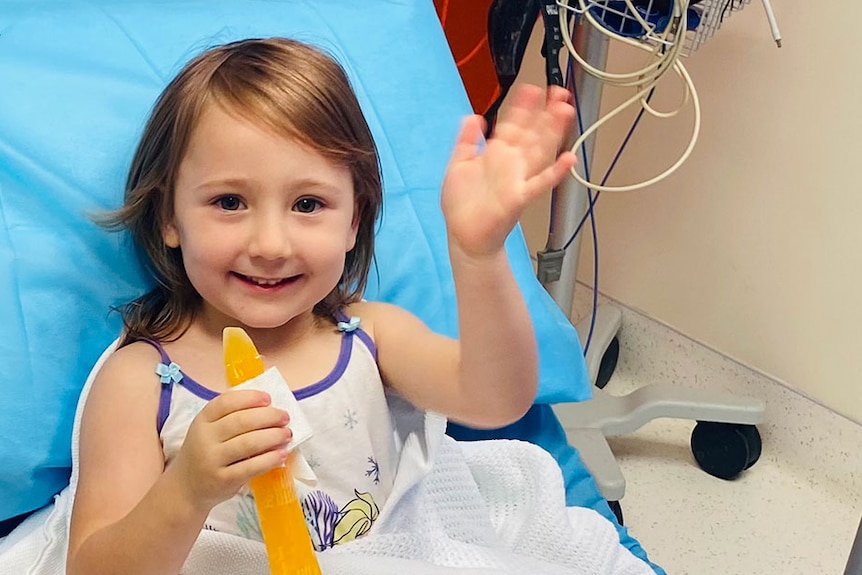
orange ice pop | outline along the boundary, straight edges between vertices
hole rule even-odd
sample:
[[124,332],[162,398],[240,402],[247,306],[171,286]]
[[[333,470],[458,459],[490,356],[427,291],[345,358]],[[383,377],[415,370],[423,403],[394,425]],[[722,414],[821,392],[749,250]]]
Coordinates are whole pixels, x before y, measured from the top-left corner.
[[[254,496],[270,569],[271,575],[322,575],[306,525],[301,505],[298,499],[290,469],[295,452],[291,452],[285,465],[253,478],[250,483]],[[226,327],[223,332],[224,361],[228,383],[235,386],[264,373],[263,361],[249,336],[242,328]]]

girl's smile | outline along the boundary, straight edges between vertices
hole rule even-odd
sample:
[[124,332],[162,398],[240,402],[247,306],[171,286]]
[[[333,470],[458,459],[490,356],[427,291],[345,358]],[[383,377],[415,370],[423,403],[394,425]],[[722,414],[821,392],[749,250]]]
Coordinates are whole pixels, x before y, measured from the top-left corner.
[[268,292],[273,292],[283,288],[293,285],[302,279],[302,275],[298,275],[282,278],[266,278],[249,276],[233,272],[234,277],[247,284],[253,289],[259,289]]

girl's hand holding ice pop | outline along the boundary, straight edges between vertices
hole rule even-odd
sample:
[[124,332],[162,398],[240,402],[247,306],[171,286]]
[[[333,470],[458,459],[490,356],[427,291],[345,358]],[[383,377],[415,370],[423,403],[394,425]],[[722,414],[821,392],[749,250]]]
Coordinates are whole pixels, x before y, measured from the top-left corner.
[[253,390],[237,390],[222,394],[210,401],[194,419],[182,448],[172,466],[194,507],[207,510],[236,494],[240,488],[254,477],[283,464],[287,457],[286,445],[292,437],[287,412],[270,406],[269,394]]

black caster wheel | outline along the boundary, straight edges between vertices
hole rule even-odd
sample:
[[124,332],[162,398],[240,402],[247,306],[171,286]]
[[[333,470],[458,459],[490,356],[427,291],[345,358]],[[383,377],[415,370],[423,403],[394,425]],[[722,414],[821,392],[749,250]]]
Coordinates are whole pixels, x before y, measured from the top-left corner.
[[602,357],[598,371],[595,386],[601,390],[606,386],[613,374],[617,365],[620,349],[619,341],[617,337],[613,337]]
[[726,480],[733,479],[756,463],[761,454],[762,446],[760,434],[755,426],[742,424],[709,422],[699,421],[692,432],[691,441],[692,453],[699,466],[708,474]]
[[623,516],[622,509],[619,501],[607,501],[618,522],[621,526],[624,525],[624,521]]

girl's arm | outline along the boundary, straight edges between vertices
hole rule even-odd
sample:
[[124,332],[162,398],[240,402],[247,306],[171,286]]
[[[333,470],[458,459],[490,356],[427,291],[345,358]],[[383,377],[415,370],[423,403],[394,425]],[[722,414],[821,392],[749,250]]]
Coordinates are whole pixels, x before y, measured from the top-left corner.
[[160,358],[154,350],[133,344],[116,352],[106,363],[95,380],[84,411],[80,435],[80,474],[72,516],[67,567],[68,575],[95,575],[101,573],[178,573],[206,517],[206,513],[192,508],[185,496],[178,491],[178,483],[163,476],[164,461],[156,426],[159,390],[158,378],[151,375]]
[[458,304],[459,339],[455,341],[434,334],[412,315],[391,306],[372,305],[373,332],[378,348],[381,371],[386,382],[418,406],[446,414],[453,419],[478,427],[499,427],[518,419],[530,406],[535,396],[538,372],[536,342],[526,305],[509,265],[503,243],[528,203],[560,182],[575,162],[573,153],[556,154],[574,114],[567,90],[552,88],[546,95],[537,87],[521,87],[483,150],[478,149],[482,128],[481,117],[468,117],[460,134],[444,181],[441,202],[447,226],[449,250]]
[[116,352],[106,363],[95,380],[83,414],[80,441],[80,474],[72,516],[67,564],[67,575],[138,574],[166,575],[179,573],[213,505],[233,495],[246,480],[283,462],[281,447],[289,438],[284,411],[267,407],[269,396],[258,392],[229,392],[211,401],[194,421],[180,453],[166,470],[156,426],[160,382],[152,372],[160,357],[147,344],[133,344]]

